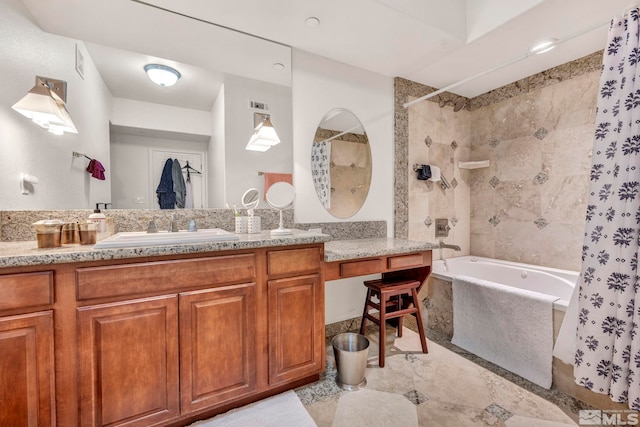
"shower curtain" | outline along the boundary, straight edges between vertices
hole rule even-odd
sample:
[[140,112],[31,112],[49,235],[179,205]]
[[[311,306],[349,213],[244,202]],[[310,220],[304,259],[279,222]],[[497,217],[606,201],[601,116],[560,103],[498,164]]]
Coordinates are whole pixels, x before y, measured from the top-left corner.
[[331,209],[331,181],[330,170],[331,148],[331,141],[324,141],[320,142],[314,142],[312,148],[312,175],[316,192],[323,206],[327,209]]
[[638,265],[640,218],[640,81],[639,9],[633,9],[623,16],[612,21],[604,54],[598,101],[589,194],[579,290],[578,322],[574,372],[575,382],[590,390],[607,395],[615,402],[628,402],[630,409],[640,410],[640,307]]

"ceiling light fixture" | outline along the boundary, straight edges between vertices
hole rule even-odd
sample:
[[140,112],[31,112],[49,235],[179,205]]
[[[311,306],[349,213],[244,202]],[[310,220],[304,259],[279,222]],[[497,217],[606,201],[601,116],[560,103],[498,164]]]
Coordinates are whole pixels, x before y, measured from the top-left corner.
[[320,23],[320,20],[316,17],[308,17],[307,19],[306,17],[305,24],[306,26],[312,28],[318,27]]
[[181,73],[174,69],[168,66],[157,64],[146,64],[144,69],[151,81],[160,86],[167,87],[175,85],[178,80],[181,76]]
[[25,96],[12,106],[14,110],[33,121],[33,122],[52,133],[57,135],[61,135],[65,132],[74,133],[78,132],[65,106],[66,94],[66,82],[61,80],[52,79],[36,76],[36,84]]
[[279,62],[277,62],[273,64],[273,68],[277,70],[281,70],[285,68],[284,64]]
[[549,51],[555,48],[559,42],[559,38],[548,38],[540,41],[531,46],[528,51],[528,54],[531,55],[541,54]]
[[256,127],[245,149],[247,150],[264,152],[268,150],[272,147],[280,143],[280,140],[268,115],[266,118],[260,123]]

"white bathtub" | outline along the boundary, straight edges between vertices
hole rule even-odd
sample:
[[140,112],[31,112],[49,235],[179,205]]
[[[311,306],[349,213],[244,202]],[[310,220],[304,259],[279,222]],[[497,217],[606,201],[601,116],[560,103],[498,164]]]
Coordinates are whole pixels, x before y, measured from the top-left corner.
[[451,258],[444,260],[434,260],[432,268],[432,275],[438,278],[451,281],[455,275],[463,275],[546,294],[559,298],[554,303],[554,308],[565,312],[578,278],[578,272],[498,260],[472,256],[463,257]]

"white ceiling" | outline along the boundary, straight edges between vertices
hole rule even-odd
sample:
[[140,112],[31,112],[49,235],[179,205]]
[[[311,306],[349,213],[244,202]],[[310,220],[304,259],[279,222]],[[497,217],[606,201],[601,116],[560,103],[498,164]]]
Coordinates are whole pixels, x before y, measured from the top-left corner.
[[[402,0],[233,0],[144,0],[149,4],[128,0],[23,0],[38,23],[46,31],[172,61],[177,66],[194,66],[194,87],[182,99],[194,99],[194,90],[222,77],[213,70],[260,78],[280,84],[290,84],[290,59],[289,46],[391,77],[399,76],[438,88],[446,86],[523,56],[534,42],[547,37],[555,37],[565,41],[549,53],[531,56],[453,89],[456,94],[472,97],[544,70],[584,56],[604,48],[608,21],[632,6],[628,0]],[[119,63],[118,51],[89,44],[88,48],[114,96],[120,93],[144,97],[141,81],[129,85],[127,75],[140,72],[140,64],[152,58],[122,54],[131,66],[126,70],[105,67],[106,63]],[[315,16],[321,24],[313,29],[305,25],[305,18]],[[149,6],[156,6],[198,19],[191,19]],[[285,64],[285,70],[274,70],[274,62]],[[232,32],[208,23],[213,23],[242,32]],[[176,85],[176,98],[182,96]],[[202,74],[204,83],[195,78]]]

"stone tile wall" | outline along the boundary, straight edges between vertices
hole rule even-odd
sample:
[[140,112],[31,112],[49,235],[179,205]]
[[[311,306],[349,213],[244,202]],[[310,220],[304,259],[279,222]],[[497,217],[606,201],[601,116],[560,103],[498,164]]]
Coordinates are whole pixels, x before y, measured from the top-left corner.
[[[410,166],[407,174],[408,184],[408,229],[410,239],[431,242],[442,241],[460,246],[462,251],[457,253],[450,249],[434,251],[434,259],[445,258],[469,253],[470,245],[470,178],[469,171],[457,167],[458,161],[468,160],[470,153],[470,112],[463,110],[455,113],[452,108],[442,108],[435,102],[424,102],[409,108],[409,138],[408,161]],[[451,186],[444,190],[439,182],[418,180],[413,166],[422,164],[434,165],[440,168],[442,175]],[[440,218],[447,219],[450,227],[449,236],[442,238],[435,238],[435,221]]]
[[[114,219],[115,232],[145,231],[150,220],[155,219],[158,228],[162,230],[168,229],[169,221],[174,214],[181,229],[186,229],[190,219],[196,219],[197,226],[202,229],[207,228],[220,228],[230,231],[235,231],[235,220],[233,211],[229,209],[150,210],[118,209],[109,209],[102,211],[106,216]],[[86,209],[82,210],[62,210],[0,211],[0,241],[22,241],[35,240],[35,231],[32,224],[39,220],[51,218],[69,222],[85,221],[93,211]],[[323,233],[331,235],[334,240],[347,239],[382,238],[387,236],[387,221],[348,221],[321,223],[294,223],[294,210],[284,210],[283,217],[285,227],[291,227],[304,230],[313,229],[321,229]],[[261,217],[261,229],[266,230],[277,228],[279,223],[279,214],[273,209],[255,209],[255,215]]]
[[[446,93],[405,110],[403,103],[431,92],[436,89],[398,78],[395,82],[396,93],[395,224],[396,236],[419,240],[435,241],[433,225],[427,225],[437,217],[447,217],[453,224],[451,237],[443,240],[462,246],[463,252],[434,253],[434,259],[469,254],[575,270],[579,270],[595,116],[602,52],[596,53],[521,80],[466,101],[465,109],[455,112],[445,100],[453,96]],[[440,166],[447,180],[456,180],[456,189],[442,191],[428,183],[418,182],[412,169],[413,163],[429,162]],[[491,167],[482,169],[462,170],[457,167],[458,160],[491,160]],[[462,230],[468,230],[470,241],[465,240]]]
[[591,71],[576,77],[535,89],[477,109],[471,112],[471,160],[491,160],[490,168],[471,170],[471,253],[475,255],[579,271],[587,200],[597,94],[600,71]]

